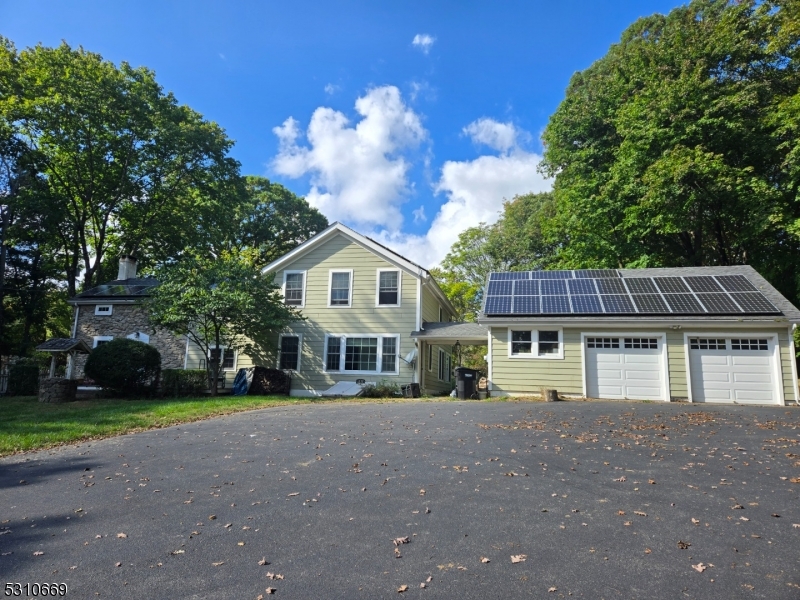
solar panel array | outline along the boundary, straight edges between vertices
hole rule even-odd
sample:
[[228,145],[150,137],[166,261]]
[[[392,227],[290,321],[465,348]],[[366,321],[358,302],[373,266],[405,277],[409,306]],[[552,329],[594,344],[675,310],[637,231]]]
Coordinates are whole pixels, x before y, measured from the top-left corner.
[[104,284],[88,290],[78,296],[82,298],[91,297],[114,297],[147,296],[158,283],[155,279],[151,280],[139,280],[147,283],[144,284]]
[[502,315],[509,314],[522,316],[570,314],[657,315],[703,315],[780,314],[779,310],[743,275],[644,277],[622,277],[617,270],[594,269],[596,270],[497,272],[491,273],[488,282],[484,310],[486,315]]

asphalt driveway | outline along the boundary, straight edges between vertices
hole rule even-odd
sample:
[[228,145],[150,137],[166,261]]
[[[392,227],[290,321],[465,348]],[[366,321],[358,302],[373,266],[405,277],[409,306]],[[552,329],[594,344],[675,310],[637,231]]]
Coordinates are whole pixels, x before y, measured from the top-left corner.
[[422,402],[386,404],[328,404],[275,408],[0,460],[0,583],[66,582],[69,598],[491,598],[800,598],[800,410],[793,407],[714,407],[680,404],[591,402],[528,403]]

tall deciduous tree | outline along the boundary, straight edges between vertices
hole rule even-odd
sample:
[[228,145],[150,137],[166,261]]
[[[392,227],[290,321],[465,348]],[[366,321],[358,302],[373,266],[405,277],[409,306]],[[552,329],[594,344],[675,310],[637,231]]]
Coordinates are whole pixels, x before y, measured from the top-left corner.
[[564,101],[551,118],[545,132],[544,170],[554,178],[558,214],[552,226],[564,235],[559,264],[570,267],[689,266],[751,263],[792,299],[797,300],[800,265],[800,204],[798,196],[800,143],[799,75],[797,57],[800,34],[797,0],[755,1],[696,0],[667,14],[640,19],[630,27],[602,59],[572,78]]
[[[302,318],[296,310],[284,304],[278,288],[249,261],[235,254],[226,253],[215,259],[186,257],[178,262],[163,266],[155,272],[160,282],[147,302],[151,322],[156,326],[170,331],[177,335],[185,335],[204,352],[205,356],[212,357],[212,349],[224,347],[244,351],[254,357],[262,357],[274,353],[275,334],[288,324]],[[220,364],[218,352],[217,358],[207,363],[213,391],[216,395]]]
[[50,208],[61,216],[51,238],[58,240],[60,260],[70,295],[75,295],[80,277],[86,288],[98,283],[98,271],[108,252],[135,254],[143,249],[147,260],[165,260],[177,255],[202,232],[196,225],[204,214],[209,221],[224,220],[224,213],[232,214],[239,196],[234,188],[239,184],[238,163],[227,155],[232,143],[221,128],[187,107],[179,104],[171,93],[165,93],[147,68],[134,68],[123,62],[118,66],[80,48],[74,50],[65,43],[56,48],[37,46],[18,53],[13,60],[15,77],[11,92],[0,95],[0,121],[13,128],[14,137],[36,156],[36,167]]

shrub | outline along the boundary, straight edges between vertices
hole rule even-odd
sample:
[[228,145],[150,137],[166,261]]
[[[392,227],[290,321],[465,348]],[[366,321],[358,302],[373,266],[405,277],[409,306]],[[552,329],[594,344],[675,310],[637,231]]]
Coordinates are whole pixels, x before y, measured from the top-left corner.
[[100,386],[121,396],[150,394],[156,389],[160,370],[161,358],[157,349],[147,343],[126,339],[115,339],[96,348],[90,353],[85,365],[85,373]]
[[10,366],[9,370],[8,387],[8,394],[14,396],[32,396],[38,393],[40,369],[39,362],[31,359],[23,359]]
[[370,383],[363,386],[361,394],[362,397],[371,398],[386,398],[401,395],[400,386],[392,381],[383,380],[376,384]]
[[177,369],[164,369],[161,373],[161,389],[164,396],[177,397],[195,396],[204,394],[208,387],[208,376],[205,369],[193,369],[189,370]]

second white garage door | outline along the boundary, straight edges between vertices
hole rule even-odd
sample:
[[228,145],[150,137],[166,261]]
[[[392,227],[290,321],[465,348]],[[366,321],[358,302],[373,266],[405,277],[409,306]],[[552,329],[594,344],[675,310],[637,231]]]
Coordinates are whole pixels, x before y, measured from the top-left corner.
[[733,337],[692,337],[688,338],[689,348],[691,389],[693,402],[701,402],[771,404],[780,402],[776,372],[774,338],[757,336],[745,338]]
[[663,337],[585,337],[586,383],[586,393],[589,398],[667,400],[665,383],[666,377],[663,362]]

